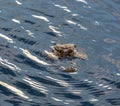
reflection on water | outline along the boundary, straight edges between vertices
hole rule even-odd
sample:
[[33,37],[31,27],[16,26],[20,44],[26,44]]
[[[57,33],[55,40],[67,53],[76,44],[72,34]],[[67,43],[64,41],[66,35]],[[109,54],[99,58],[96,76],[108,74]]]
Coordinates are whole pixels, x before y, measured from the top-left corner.
[[[21,0],[8,0],[10,1],[1,0],[0,7],[0,106],[61,106],[65,105],[76,106],[120,106],[120,50],[120,11],[119,13],[120,5],[120,0],[103,0],[102,1],[98,0],[51,0],[47,1],[43,0],[33,0],[29,1]],[[49,47],[52,45],[51,42],[64,43],[74,43],[77,47],[78,52],[85,51],[88,55],[88,60],[84,61],[79,59],[67,60],[52,61],[44,59],[40,53],[44,50],[49,50]],[[74,74],[65,73],[59,69],[63,66],[67,66],[71,61],[76,63],[78,67],[78,72]]]

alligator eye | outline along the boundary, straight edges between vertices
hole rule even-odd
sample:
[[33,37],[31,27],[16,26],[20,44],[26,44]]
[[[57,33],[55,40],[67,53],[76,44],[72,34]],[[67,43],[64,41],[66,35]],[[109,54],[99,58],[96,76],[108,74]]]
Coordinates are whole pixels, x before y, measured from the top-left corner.
[[69,51],[68,49],[68,53],[72,53],[74,51],[70,49]]
[[59,50],[59,53],[63,53],[63,50]]

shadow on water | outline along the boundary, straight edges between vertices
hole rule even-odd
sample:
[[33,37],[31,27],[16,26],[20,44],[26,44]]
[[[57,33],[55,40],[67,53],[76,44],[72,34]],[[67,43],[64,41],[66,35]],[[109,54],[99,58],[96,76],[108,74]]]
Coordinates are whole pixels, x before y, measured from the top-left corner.
[[14,93],[13,93],[5,87],[4,86],[0,86],[1,93],[2,93],[8,96],[15,95]]
[[34,12],[37,12],[48,17],[56,18],[55,17],[55,16],[47,14],[44,12],[34,9],[30,8],[25,8],[27,9]]
[[[30,93],[28,94],[41,97],[46,97],[46,95],[45,94],[38,91],[34,89],[30,86],[22,82],[16,81],[17,82],[13,84],[20,88],[24,89],[24,90],[28,92],[26,93]],[[29,88],[29,89],[28,90],[28,88]]]
[[30,45],[32,45],[36,43],[36,42],[32,40],[28,40],[27,38],[18,37],[18,36],[13,34],[9,34],[12,38],[16,39],[21,42],[26,43]]
[[4,100],[7,102],[11,104],[13,104],[13,106],[21,106],[22,102],[21,102],[18,100]]
[[105,95],[105,92],[95,88],[95,86],[89,83],[83,82],[81,81],[80,83],[75,85],[76,87],[84,89],[89,91],[90,93],[91,94],[97,97],[102,96],[100,95]]
[[[37,63],[22,55],[16,55],[16,57],[17,57],[15,60],[16,62],[25,64],[33,68],[37,69],[42,71],[48,71],[47,68],[45,66],[40,66],[40,65],[38,65]],[[18,58],[18,59],[17,58]]]
[[116,81],[118,82],[114,81],[104,78],[101,79],[104,80],[110,83],[109,84],[109,85],[113,85],[117,87],[116,88],[120,89],[120,81]]
[[52,32],[45,32],[45,33],[50,35],[54,37],[58,36],[54,33]]
[[114,105],[118,105],[119,106],[120,104],[120,98],[115,98],[113,99],[107,99],[108,102],[114,106]]
[[33,77],[35,76],[29,76],[29,78],[31,78],[39,82],[44,84],[54,86],[61,87],[63,86],[61,86],[57,83],[46,79],[41,77],[35,77],[37,76]]
[[29,20],[24,20],[25,23],[28,23],[32,25],[36,23]]
[[80,102],[81,105],[76,105],[79,106],[95,106],[95,105],[89,102]]
[[10,75],[14,77],[16,76],[16,74],[13,70],[3,67],[0,66],[0,73],[5,74],[9,76]]

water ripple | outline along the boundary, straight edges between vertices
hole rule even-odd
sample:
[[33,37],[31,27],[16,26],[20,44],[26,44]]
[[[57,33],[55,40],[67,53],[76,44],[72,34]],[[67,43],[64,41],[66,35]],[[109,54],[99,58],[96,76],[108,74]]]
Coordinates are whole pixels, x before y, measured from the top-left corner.
[[[120,30],[120,11],[119,0],[102,0],[104,1],[96,0],[51,0],[47,1],[43,0],[33,0],[29,1],[21,0],[1,0],[0,7],[0,106],[67,106],[67,105],[74,106],[119,106],[120,104],[120,61],[119,51],[120,47],[120,36],[119,38]],[[50,46],[52,46],[52,43],[74,43],[78,51],[81,52],[84,50],[88,55],[88,60],[84,61],[79,59],[67,60],[69,59],[54,61],[45,59],[41,54],[42,51],[45,50],[51,51]],[[68,67],[72,61],[77,65],[78,70],[76,74],[65,73],[60,67]]]

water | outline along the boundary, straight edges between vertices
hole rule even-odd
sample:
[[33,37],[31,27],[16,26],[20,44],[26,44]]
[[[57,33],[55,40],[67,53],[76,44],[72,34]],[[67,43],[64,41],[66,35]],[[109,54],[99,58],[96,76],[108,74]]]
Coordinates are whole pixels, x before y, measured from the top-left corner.
[[[28,0],[0,0],[0,106],[120,106],[120,40],[120,0]],[[62,43],[73,43],[77,46],[77,50],[81,52],[85,52],[88,56],[88,60],[83,61],[79,59],[53,61],[47,60],[40,55],[41,51],[46,50],[50,51],[51,42]],[[57,67],[62,66],[68,66],[71,61],[76,63],[78,68],[78,72],[73,74],[63,72]]]

